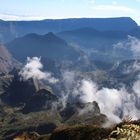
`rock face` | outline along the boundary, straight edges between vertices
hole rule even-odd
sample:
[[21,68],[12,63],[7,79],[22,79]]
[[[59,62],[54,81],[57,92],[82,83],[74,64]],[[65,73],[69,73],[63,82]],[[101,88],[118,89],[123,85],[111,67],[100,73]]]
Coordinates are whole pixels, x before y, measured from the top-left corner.
[[6,74],[11,71],[14,67],[18,65],[17,61],[13,59],[13,58],[9,52],[8,51],[3,44],[0,44],[0,74]]
[[[18,71],[14,71],[14,72],[9,73],[9,75],[1,76],[0,79],[1,87],[2,91],[0,95],[0,124],[1,126],[0,139],[6,139],[4,140],[12,139],[17,135],[25,131],[36,131],[43,134],[47,132],[48,133],[52,132],[57,126],[60,121],[61,120],[57,111],[51,111],[52,104],[57,101],[57,98],[48,87],[44,86],[38,82],[32,79],[26,80],[28,81],[23,81],[21,80],[19,74],[18,76]],[[36,87],[38,83],[38,90]],[[57,116],[58,114],[58,118],[56,118]]]
[[9,75],[8,73],[12,71],[12,70],[16,68],[17,70],[20,66],[20,63],[12,57],[10,53],[8,51],[3,44],[0,44],[0,96],[4,91],[4,87],[10,86],[9,85],[9,84],[13,76],[14,75]]
[[[23,133],[24,132],[28,132],[35,131],[40,134],[42,135],[47,133],[48,134],[50,133],[59,126],[71,125],[80,124],[90,124],[90,123],[94,124],[94,123],[99,125],[103,122],[105,121],[106,117],[101,114],[100,115],[100,110],[96,102],[84,104],[86,103],[78,103],[70,104],[64,109],[60,108],[62,107],[58,105],[58,97],[52,93],[52,92],[49,88],[45,87],[42,86],[44,85],[39,86],[38,91],[36,88],[37,83],[33,83],[38,81],[36,81],[31,79],[27,81],[21,81],[19,76],[15,74],[14,73],[15,77],[9,77],[9,79],[7,79],[7,86],[4,87],[4,91],[0,96],[1,100],[3,104],[0,104],[0,123],[2,126],[2,128],[0,132],[0,139],[12,139],[17,136]],[[6,82],[4,79],[3,80]]]
[[18,106],[22,105],[23,107],[23,111],[24,113],[40,111],[41,110],[45,107],[48,108],[52,106],[50,105],[54,102],[52,101],[57,101],[57,97],[54,95],[53,94],[51,90],[46,87],[42,85],[41,84],[41,88],[37,89],[36,88],[36,84],[39,88],[40,87],[40,83],[34,80],[30,79],[26,81],[22,81],[20,78],[17,71],[17,74],[13,77],[8,81],[9,83],[8,85],[4,87],[4,92],[1,96],[2,101],[7,104],[11,106]]
[[105,115],[101,114],[98,104],[95,102],[89,103],[75,102],[77,103],[67,104],[67,105],[64,109],[60,111],[60,114],[62,118],[64,123],[70,126],[72,125],[79,124],[93,124],[100,125],[106,121],[107,119]]
[[96,115],[100,114],[100,110],[98,104],[96,102],[88,103],[76,102],[78,103],[68,104],[67,105],[64,110],[63,110],[60,112],[61,116],[65,119],[63,120],[67,120],[71,118],[72,116],[77,114],[77,115],[81,116],[85,114],[88,116],[89,114],[92,115],[90,114],[95,115],[96,113]]

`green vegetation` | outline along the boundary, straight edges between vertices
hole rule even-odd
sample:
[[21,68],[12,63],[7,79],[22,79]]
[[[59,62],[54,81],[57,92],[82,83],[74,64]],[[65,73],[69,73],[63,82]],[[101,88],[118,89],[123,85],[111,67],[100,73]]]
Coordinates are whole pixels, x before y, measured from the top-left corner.
[[121,123],[109,128],[105,128],[95,125],[79,125],[67,126],[63,126],[56,128],[52,134],[40,135],[35,132],[25,133],[24,133],[16,138],[20,138],[21,139],[13,139],[15,140],[24,140],[22,139],[23,137],[27,139],[23,139],[26,140],[139,140],[140,138],[140,120],[136,121],[124,121]]
[[58,140],[60,139],[65,140],[69,140],[67,139],[72,140],[102,140],[103,138],[107,138],[110,132],[110,129],[107,129],[99,127],[95,125],[76,125],[74,126],[63,128],[56,129],[52,134],[50,138],[50,140]]

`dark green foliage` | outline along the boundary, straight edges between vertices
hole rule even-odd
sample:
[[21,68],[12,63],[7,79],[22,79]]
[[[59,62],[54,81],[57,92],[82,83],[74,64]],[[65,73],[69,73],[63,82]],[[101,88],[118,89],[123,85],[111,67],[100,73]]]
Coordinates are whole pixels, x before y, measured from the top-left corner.
[[50,140],[102,140],[103,138],[107,138],[110,132],[110,129],[107,129],[92,125],[75,125],[75,126],[57,129],[53,132],[50,138]]

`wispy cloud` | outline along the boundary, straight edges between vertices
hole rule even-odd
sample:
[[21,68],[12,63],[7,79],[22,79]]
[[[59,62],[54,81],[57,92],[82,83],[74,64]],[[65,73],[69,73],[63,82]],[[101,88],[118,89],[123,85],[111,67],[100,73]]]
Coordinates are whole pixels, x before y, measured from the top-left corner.
[[0,14],[0,19],[7,20],[18,20],[16,21],[23,20],[40,20],[48,18],[44,16],[32,15],[26,16],[28,15],[19,15],[13,14],[9,14],[5,13],[7,14],[3,13],[5,14]]
[[114,11],[125,12],[134,13],[135,11],[135,10],[126,6],[114,5],[96,5],[98,6],[93,6],[91,7],[95,10],[106,11]]
[[114,0],[113,2],[112,0],[112,4],[116,5],[117,3],[118,2]]

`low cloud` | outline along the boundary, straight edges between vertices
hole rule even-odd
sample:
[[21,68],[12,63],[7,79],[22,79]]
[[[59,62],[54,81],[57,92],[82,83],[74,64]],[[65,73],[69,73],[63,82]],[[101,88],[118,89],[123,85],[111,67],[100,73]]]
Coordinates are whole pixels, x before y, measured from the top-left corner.
[[96,93],[98,89],[97,90],[97,85],[91,81],[86,80],[82,80],[81,83],[79,91],[80,90],[79,94],[80,93],[81,93],[80,98],[83,102],[93,102],[95,100],[96,96],[94,93]]
[[50,83],[54,84],[59,81],[57,80],[59,79],[54,78],[51,73],[47,72],[43,72],[42,70],[43,68],[43,64],[41,62],[41,58],[35,57],[31,58],[29,57],[27,58],[27,62],[26,64],[21,70],[19,73],[19,74],[22,78],[23,80],[27,80],[31,78],[33,78],[39,80],[45,80],[49,82]]
[[133,88],[134,92],[138,95],[136,96],[140,98],[140,80],[138,80],[134,83]]
[[138,58],[140,54],[140,40],[135,37],[129,36],[128,37],[128,44],[130,47],[130,48],[133,53],[134,57]]
[[140,40],[137,38],[129,35],[127,40],[125,41],[118,42],[117,44],[114,44],[114,49],[122,49],[122,51],[126,51],[130,50],[132,54],[135,59],[140,58],[140,54],[139,56],[140,52]]
[[[75,101],[79,100],[82,102],[86,103],[96,101],[98,104],[100,108],[101,113],[105,114],[111,122],[117,123],[122,121],[125,117],[130,116],[134,120],[139,119],[140,117],[140,108],[139,110],[140,102],[140,76],[137,76],[140,71],[140,61],[138,60],[132,60],[134,61],[130,61],[130,63],[126,63],[126,68],[124,65],[124,73],[123,70],[123,66],[122,69],[122,73],[126,74],[134,74],[134,76],[131,81],[129,86],[125,83],[121,83],[120,87],[116,89],[112,87],[113,88],[103,87],[102,85],[98,85],[95,81],[85,76],[80,73],[73,71],[65,71],[65,69],[62,73],[62,80],[64,84],[64,87],[65,91],[63,92],[61,100],[64,106],[69,102],[69,100]],[[128,49],[131,51],[134,58],[138,58],[139,54],[140,54],[139,47],[139,42],[140,42],[137,38],[130,36],[129,35],[127,40],[123,42],[119,42],[115,47],[121,49]],[[90,106],[87,111],[88,111],[94,107]],[[86,110],[81,110],[80,113],[82,113]]]
[[[140,118],[140,111],[138,107],[140,103],[139,104],[140,94],[140,81],[138,76],[138,78],[132,85],[131,90],[128,91],[123,84],[119,89],[104,87],[100,87],[97,83],[90,79],[84,78],[78,78],[78,74],[74,74],[76,73],[73,71],[65,71],[67,72],[63,72],[63,77],[65,85],[66,83],[66,87],[64,86],[65,91],[62,95],[61,101],[64,107],[65,107],[68,102],[72,99],[72,101],[77,100],[75,101],[79,100],[84,103],[87,103],[95,101],[98,103],[101,113],[105,114],[111,122],[117,123],[122,121],[125,117],[129,116],[132,117],[133,120]],[[136,65],[139,63],[134,63],[134,67],[131,68],[139,70],[139,66]],[[94,108],[93,107],[89,107],[87,111],[91,111],[89,110]],[[82,112],[86,110],[80,110],[80,113],[84,113]]]
[[102,89],[98,89],[98,88],[97,84],[91,81],[87,80],[83,80],[80,89],[81,93],[80,95],[80,99],[85,102],[91,102],[96,101],[98,104],[102,113],[106,115],[107,115],[108,119],[113,122],[119,122],[127,116],[131,116],[134,120],[139,118],[140,116],[140,111],[136,106],[137,98],[138,94],[140,97],[139,87],[140,81],[138,81],[135,83],[134,84],[133,89],[136,93],[137,94],[131,93],[130,93],[123,87],[119,89],[112,89],[103,87]]

